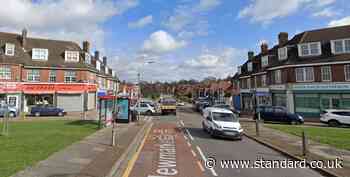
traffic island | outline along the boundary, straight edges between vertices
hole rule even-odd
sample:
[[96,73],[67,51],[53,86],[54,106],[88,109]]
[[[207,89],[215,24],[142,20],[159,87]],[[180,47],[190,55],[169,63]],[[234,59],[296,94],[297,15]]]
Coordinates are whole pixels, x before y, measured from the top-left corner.
[[[245,135],[249,138],[259,143],[269,147],[285,155],[289,158],[296,160],[301,161],[305,159],[309,165],[313,161],[320,160],[324,162],[339,160],[342,161],[343,168],[312,168],[315,170],[326,176],[339,177],[347,177],[350,173],[350,151],[338,149],[328,145],[319,143],[319,142],[308,139],[306,141],[306,148],[308,149],[303,149],[303,140],[301,136],[297,136],[290,134],[274,129],[267,127],[271,124],[266,124],[260,123],[259,129],[258,127],[259,133],[257,133],[256,123],[251,121],[242,121],[241,123],[244,129]],[[302,126],[306,128],[309,126]]]

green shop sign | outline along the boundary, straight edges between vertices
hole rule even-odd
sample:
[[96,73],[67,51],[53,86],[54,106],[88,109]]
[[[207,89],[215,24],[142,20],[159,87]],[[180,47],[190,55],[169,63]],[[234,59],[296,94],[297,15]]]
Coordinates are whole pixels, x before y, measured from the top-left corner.
[[292,86],[292,89],[297,91],[306,90],[310,91],[313,90],[334,90],[332,91],[341,90],[350,90],[350,84],[332,83],[328,84],[297,84]]

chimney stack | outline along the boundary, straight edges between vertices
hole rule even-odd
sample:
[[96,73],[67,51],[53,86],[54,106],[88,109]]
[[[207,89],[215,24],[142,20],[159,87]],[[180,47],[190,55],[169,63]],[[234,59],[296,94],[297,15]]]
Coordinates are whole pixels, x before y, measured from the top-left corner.
[[253,59],[254,55],[254,52],[252,51],[248,51],[248,60],[249,60]]
[[100,55],[99,51],[95,51],[95,52],[94,56],[96,60],[99,60],[99,53]]
[[22,30],[21,41],[22,47],[25,47],[27,38],[27,31],[25,28]]
[[107,63],[107,57],[105,55],[103,58],[103,63],[106,67]]
[[280,47],[288,42],[288,33],[286,32],[280,32],[278,36],[279,45]]
[[265,42],[264,41],[261,45],[261,54],[265,55],[268,54],[268,44]]
[[87,53],[90,53],[90,43],[87,41],[83,41],[83,51]]

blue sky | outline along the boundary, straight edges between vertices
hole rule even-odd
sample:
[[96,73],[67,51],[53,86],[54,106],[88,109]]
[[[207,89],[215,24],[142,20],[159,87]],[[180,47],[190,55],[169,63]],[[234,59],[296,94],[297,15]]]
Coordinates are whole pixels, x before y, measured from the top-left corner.
[[[259,43],[265,41],[271,46],[276,44],[278,32],[288,32],[290,38],[297,33],[307,30],[333,26],[350,24],[349,3],[345,0],[77,0],[73,1],[67,0],[11,0],[6,7],[0,7],[0,31],[18,32],[24,27],[28,28],[30,36],[34,36],[76,41],[80,43],[84,40],[89,40],[92,44],[94,50],[100,50],[102,54],[108,56],[110,65],[115,69],[122,80],[136,81],[137,73],[141,72],[143,80],[152,81],[158,81],[185,79],[202,79],[209,76],[220,77],[225,77],[234,73],[238,65],[243,63],[249,49],[259,53]],[[156,63],[150,64],[144,63],[151,60]]]

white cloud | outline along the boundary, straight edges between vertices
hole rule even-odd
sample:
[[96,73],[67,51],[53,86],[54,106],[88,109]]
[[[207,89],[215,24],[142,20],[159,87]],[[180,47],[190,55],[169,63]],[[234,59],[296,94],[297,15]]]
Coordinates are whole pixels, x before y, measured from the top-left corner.
[[348,17],[344,17],[340,19],[331,21],[332,22],[329,22],[328,26],[333,26],[331,27],[337,26],[350,25],[350,16],[346,16]]
[[0,6],[0,30],[3,31],[18,32],[24,27],[26,27],[31,35],[56,39],[71,40],[78,42],[85,40],[90,40],[95,47],[103,48],[105,32],[101,26],[103,22],[104,22],[112,16],[121,14],[129,9],[138,5],[138,0],[120,0],[116,1],[108,0],[58,0],[36,1],[36,2],[24,0],[12,0],[6,2],[6,6],[4,5]]
[[153,16],[151,15],[147,15],[149,16],[146,16],[134,22],[132,22],[128,23],[128,27],[131,28],[141,28],[152,23],[153,21]]
[[271,23],[274,20],[278,18],[282,18],[290,15],[295,13],[299,11],[303,8],[309,7],[309,9],[314,10],[328,6],[334,3],[334,0],[284,0],[282,4],[280,0],[253,0],[249,5],[245,7],[239,12],[238,17],[241,18],[250,18],[251,22],[267,24]]
[[199,4],[194,8],[198,11],[206,11],[211,10],[211,9],[216,7],[221,4],[221,1],[219,0],[200,0]]
[[178,41],[172,36],[168,33],[164,31],[160,30],[153,33],[149,36],[149,39],[145,40],[143,44],[142,51],[148,53],[161,54],[173,51],[179,48],[185,47],[186,43],[185,41]]
[[339,15],[339,12],[331,8],[326,8],[320,11],[314,12],[312,15],[312,16],[317,17],[333,17]]

